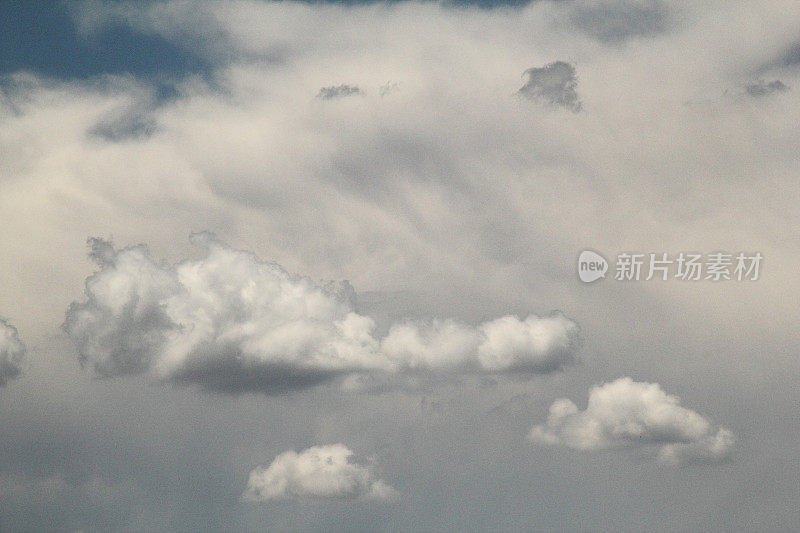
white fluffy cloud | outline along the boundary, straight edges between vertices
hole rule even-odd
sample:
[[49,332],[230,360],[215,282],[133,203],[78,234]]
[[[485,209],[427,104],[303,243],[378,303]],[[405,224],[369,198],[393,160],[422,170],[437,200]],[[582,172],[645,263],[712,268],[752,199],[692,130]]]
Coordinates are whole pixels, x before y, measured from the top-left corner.
[[204,259],[183,261],[173,266],[154,262],[144,244],[117,250],[110,242],[90,238],[91,256],[100,269],[86,280],[86,301],[73,303],[67,311],[64,329],[75,342],[82,362],[91,365],[101,377],[152,371],[161,378],[196,383],[210,389],[233,392],[255,390],[271,393],[306,387],[340,375],[378,372],[393,373],[422,370],[497,373],[544,373],[556,370],[571,362],[579,345],[578,326],[559,312],[543,318],[532,315],[523,320],[508,315],[473,327],[451,320],[395,325],[381,341],[374,336],[375,320],[356,311],[354,289],[346,282],[320,285],[307,278],[290,274],[277,264],[263,262],[250,253],[232,249],[206,233],[192,235],[192,241],[207,250]]
[[5,386],[9,380],[19,377],[22,370],[21,366],[26,350],[24,345],[20,339],[16,328],[4,320],[0,318],[0,387]]
[[354,453],[343,444],[314,446],[300,452],[289,451],[279,454],[268,467],[259,466],[250,472],[247,487],[242,496],[247,501],[259,502],[284,499],[305,498],[386,500],[396,496],[397,491],[381,479],[376,479],[370,467],[350,462]]
[[725,428],[714,428],[710,422],[697,413],[680,405],[679,398],[665,393],[657,383],[635,382],[628,376],[591,388],[586,410],[582,411],[569,399],[559,399],[552,404],[546,423],[533,427],[529,434],[530,440],[537,444],[561,445],[580,450],[592,450],[618,448],[656,447],[659,460],[673,464],[696,462],[718,462],[728,458],[735,440],[733,434]]

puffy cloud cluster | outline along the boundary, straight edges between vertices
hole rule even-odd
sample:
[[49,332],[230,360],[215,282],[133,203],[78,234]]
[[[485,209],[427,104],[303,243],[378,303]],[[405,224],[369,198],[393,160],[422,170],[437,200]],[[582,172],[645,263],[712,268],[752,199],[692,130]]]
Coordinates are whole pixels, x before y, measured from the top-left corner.
[[19,337],[17,329],[6,321],[0,318],[0,387],[5,386],[9,380],[19,377],[22,371],[21,364],[25,355],[26,349]]
[[250,472],[248,483],[242,496],[246,501],[261,502],[272,500],[303,498],[387,500],[397,495],[397,491],[381,479],[376,479],[370,467],[350,462],[354,453],[343,444],[312,446],[300,452],[289,451],[279,454],[268,467],[259,466]]
[[678,397],[665,393],[657,383],[635,382],[627,376],[592,388],[586,410],[582,411],[569,399],[559,399],[552,404],[546,423],[532,428],[528,437],[535,443],[551,445],[561,445],[580,450],[592,450],[618,448],[657,447],[658,460],[674,464],[700,462],[719,462],[728,458],[735,440],[733,434],[725,428],[714,428],[710,422],[696,412],[681,406]]
[[519,90],[519,94],[527,98],[566,108],[574,112],[580,112],[582,105],[576,92],[577,82],[576,70],[574,66],[563,61],[557,61],[540,68],[531,68],[525,71],[524,75],[528,76],[528,80]]
[[508,315],[473,327],[450,320],[394,325],[382,340],[374,337],[375,320],[356,311],[354,289],[346,282],[320,285],[307,278],[290,274],[277,264],[263,262],[250,253],[232,249],[205,233],[192,235],[192,241],[207,250],[204,259],[183,261],[173,266],[154,262],[144,244],[116,250],[109,241],[90,239],[90,255],[100,269],[86,280],[86,302],[74,302],[67,311],[64,329],[75,342],[82,361],[104,377],[153,371],[159,377],[229,392],[254,391],[273,393],[310,386],[337,376],[383,372],[391,374],[421,370],[498,373],[544,373],[557,370],[572,360],[579,345],[579,326],[559,313],[542,318],[532,315],[523,320]]

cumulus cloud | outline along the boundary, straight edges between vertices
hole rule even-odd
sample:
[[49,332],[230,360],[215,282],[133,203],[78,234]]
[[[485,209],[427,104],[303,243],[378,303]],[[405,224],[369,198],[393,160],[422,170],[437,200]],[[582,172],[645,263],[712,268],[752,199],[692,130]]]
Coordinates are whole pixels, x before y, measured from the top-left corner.
[[9,380],[19,377],[22,370],[21,365],[25,355],[26,349],[19,337],[17,329],[6,321],[0,318],[0,387],[5,386]]
[[359,94],[363,94],[359,87],[345,84],[337,86],[322,87],[317,95],[318,98],[323,99],[331,99]]
[[397,495],[396,490],[382,480],[376,478],[370,467],[351,462],[353,452],[343,444],[314,446],[300,452],[288,451],[277,456],[268,467],[259,466],[250,472],[247,487],[242,496],[244,500],[254,502],[303,498],[387,500]]
[[559,312],[546,317],[530,316],[523,320],[510,315],[472,327],[450,319],[426,324],[405,323],[393,325],[383,339],[375,338],[375,320],[356,311],[355,292],[348,282],[319,284],[305,277],[290,274],[277,264],[261,261],[251,253],[232,249],[204,233],[192,235],[192,241],[206,250],[205,258],[169,265],[153,261],[145,245],[116,249],[110,241],[89,238],[90,256],[100,268],[86,280],[86,301],[70,305],[63,327],[77,347],[82,364],[90,365],[100,377],[151,372],[163,379],[198,384],[208,389],[232,392],[253,391],[272,393],[307,387],[338,376],[375,373],[393,374],[421,370],[496,373],[548,373],[571,362],[580,343],[578,326]]
[[527,98],[553,105],[564,107],[574,112],[580,112],[582,105],[576,92],[577,82],[576,71],[573,65],[562,61],[556,61],[539,68],[531,68],[525,71],[524,75],[528,76],[528,81],[519,89],[518,93]]
[[628,376],[591,388],[587,407],[583,412],[569,399],[559,399],[552,404],[545,424],[534,426],[529,433],[529,439],[537,444],[560,445],[579,450],[594,450],[620,448],[656,448],[658,460],[673,464],[705,462],[710,463],[723,461],[729,458],[735,439],[733,434],[725,428],[714,428],[710,422],[697,413],[680,405],[679,398],[665,393],[657,383],[635,382]]
[[144,245],[116,250],[110,242],[90,238],[91,256],[100,269],[86,281],[87,301],[70,305],[63,328],[76,343],[82,361],[92,366],[98,374],[105,377],[154,370],[159,376],[202,384],[211,388],[236,390],[259,389],[273,391],[311,385],[333,375],[347,371],[391,368],[390,362],[376,353],[376,344],[370,333],[374,322],[353,312],[352,291],[348,283],[319,285],[306,278],[291,275],[276,264],[261,262],[253,255],[226,247],[207,234],[196,234],[191,240],[207,249],[206,257],[198,261],[186,261],[173,266],[155,263]]
[[779,80],[775,80],[768,83],[761,79],[758,83],[750,84],[745,86],[746,93],[754,97],[759,97],[768,96],[777,92],[785,92],[790,88]]

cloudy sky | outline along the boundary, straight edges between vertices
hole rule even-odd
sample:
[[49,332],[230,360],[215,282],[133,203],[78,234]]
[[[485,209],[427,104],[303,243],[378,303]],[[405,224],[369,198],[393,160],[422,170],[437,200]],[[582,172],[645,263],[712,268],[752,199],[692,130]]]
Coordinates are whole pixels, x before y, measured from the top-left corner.
[[[800,388],[798,278],[800,259],[800,6],[794,1],[573,0],[418,2],[174,1],[154,2],[3,2],[0,18],[0,530],[61,531],[383,531],[800,531]],[[718,254],[762,255],[758,279],[649,279],[615,280],[619,254]],[[589,284],[579,280],[577,257],[590,249],[609,260],[606,276]]]

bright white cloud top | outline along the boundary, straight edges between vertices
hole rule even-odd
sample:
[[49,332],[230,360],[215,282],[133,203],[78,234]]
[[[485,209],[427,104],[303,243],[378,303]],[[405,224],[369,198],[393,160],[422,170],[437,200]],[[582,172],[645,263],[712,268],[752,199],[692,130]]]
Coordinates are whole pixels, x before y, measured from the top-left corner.
[[6,321],[0,318],[0,387],[5,386],[9,380],[19,377],[22,371],[22,362],[25,355],[26,349],[19,337],[17,329]]
[[117,249],[108,241],[90,238],[91,256],[100,269],[86,280],[86,301],[73,303],[67,311],[64,329],[75,342],[82,361],[104,377],[153,371],[159,377],[229,392],[256,391],[275,393],[309,386],[346,374],[399,373],[429,370],[456,373],[549,373],[570,364],[580,344],[578,325],[558,312],[546,317],[531,315],[523,320],[509,315],[472,327],[450,319],[424,324],[403,323],[392,326],[384,339],[375,338],[375,320],[356,311],[354,289],[346,282],[320,285],[305,277],[291,275],[277,264],[264,262],[250,253],[232,249],[205,233],[192,235],[192,241],[206,250],[205,258],[171,265],[155,263],[144,245]]
[[579,450],[598,450],[602,449],[656,447],[659,461],[675,464],[700,462],[705,463],[719,462],[729,458],[734,442],[734,435],[726,428],[714,428],[710,422],[696,412],[681,406],[678,397],[665,393],[657,383],[635,382],[628,376],[591,388],[587,407],[583,412],[569,399],[559,399],[552,404],[545,424],[534,426],[529,433],[529,439],[537,444],[560,445]]
[[259,466],[250,472],[247,487],[242,496],[245,501],[259,502],[301,498],[385,500],[391,499],[397,495],[396,490],[382,480],[376,479],[371,467],[350,462],[354,453],[343,444],[314,446],[300,452],[289,451],[279,454],[268,467]]

